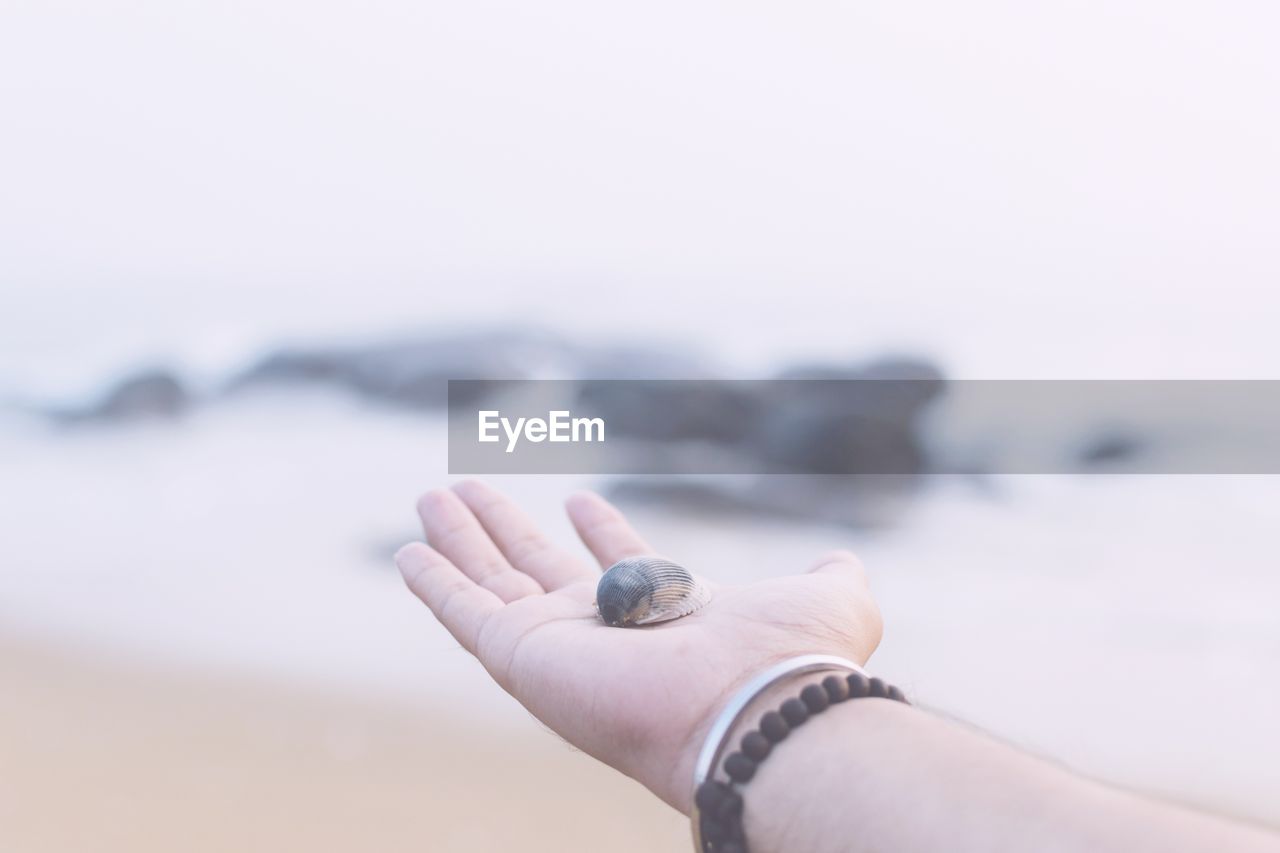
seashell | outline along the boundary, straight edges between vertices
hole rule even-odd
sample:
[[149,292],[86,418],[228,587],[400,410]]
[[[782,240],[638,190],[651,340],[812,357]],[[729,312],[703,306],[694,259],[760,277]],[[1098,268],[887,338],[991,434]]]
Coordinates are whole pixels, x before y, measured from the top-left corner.
[[637,556],[622,559],[609,568],[602,576],[597,586],[596,603],[601,618],[608,626],[623,627],[652,624],[686,616],[706,604],[712,598],[709,586],[680,565],[657,556]]

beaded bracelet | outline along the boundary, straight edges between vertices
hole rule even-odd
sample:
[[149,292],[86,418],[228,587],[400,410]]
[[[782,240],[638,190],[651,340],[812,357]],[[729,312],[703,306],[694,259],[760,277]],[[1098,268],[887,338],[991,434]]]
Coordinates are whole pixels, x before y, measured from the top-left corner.
[[[736,788],[749,782],[775,745],[815,714],[821,713],[834,704],[857,698],[884,698],[907,703],[901,690],[867,674],[853,662],[833,656],[809,655],[783,661],[756,677],[736,694],[713,725],[695,765],[694,796],[691,811],[695,849],[700,853],[746,853],[747,847],[743,827],[743,797]],[[789,676],[829,669],[849,670],[847,675],[829,675],[819,683],[808,684],[799,693],[761,716],[757,728],[747,732],[740,740],[739,750],[729,754],[721,766],[728,782],[717,781],[713,776],[728,733],[740,720],[753,700],[767,688]]]

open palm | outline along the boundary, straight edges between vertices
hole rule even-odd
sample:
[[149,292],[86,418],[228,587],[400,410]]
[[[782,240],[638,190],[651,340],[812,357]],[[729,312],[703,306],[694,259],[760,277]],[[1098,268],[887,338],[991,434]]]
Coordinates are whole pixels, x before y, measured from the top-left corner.
[[[839,654],[864,663],[880,641],[881,623],[858,560],[845,550],[827,554],[809,572],[741,586],[717,587],[710,603],[684,619],[638,628],[608,628],[598,618],[593,601],[600,570],[547,540],[525,513],[497,491],[474,481],[424,495],[418,506],[429,545],[417,542],[404,546],[395,558],[410,588],[504,689],[567,741],[638,780],[676,808],[688,811],[694,756],[715,712],[735,686],[777,659],[812,652]],[[567,501],[569,518],[603,568],[624,557],[653,552],[615,508],[593,493],[578,493]]]

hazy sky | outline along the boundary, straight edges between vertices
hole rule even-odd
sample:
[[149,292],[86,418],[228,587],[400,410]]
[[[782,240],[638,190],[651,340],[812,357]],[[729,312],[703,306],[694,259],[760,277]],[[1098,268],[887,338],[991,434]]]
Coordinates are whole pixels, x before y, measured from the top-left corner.
[[171,353],[210,358],[281,335],[529,317],[594,335],[705,336],[713,348],[748,356],[758,352],[858,353],[886,345],[933,347],[970,375],[1274,375],[1280,216],[1280,8],[1273,3],[647,3],[215,2],[6,2],[0,13],[0,330],[0,379],[64,362],[78,370]]

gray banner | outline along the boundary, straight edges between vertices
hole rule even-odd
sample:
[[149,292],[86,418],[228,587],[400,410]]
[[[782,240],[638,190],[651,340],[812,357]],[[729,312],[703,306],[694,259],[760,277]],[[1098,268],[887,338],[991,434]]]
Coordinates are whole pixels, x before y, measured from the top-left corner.
[[451,380],[448,387],[449,469],[451,474],[705,474],[910,475],[933,473],[987,473],[1280,474],[1280,381],[1030,381],[949,381],[930,379],[705,380]]

